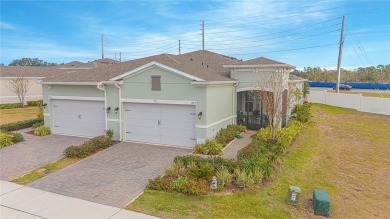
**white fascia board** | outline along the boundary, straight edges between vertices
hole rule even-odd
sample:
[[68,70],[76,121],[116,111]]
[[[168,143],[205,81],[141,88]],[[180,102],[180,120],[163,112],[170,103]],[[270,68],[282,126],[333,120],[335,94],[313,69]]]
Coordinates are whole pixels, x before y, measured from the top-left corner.
[[138,72],[146,68],[153,66],[157,66],[161,68],[172,72],[189,79],[196,81],[205,81],[205,80],[194,76],[184,72],[178,70],[168,66],[162,64],[155,61],[153,61],[151,62],[146,64],[132,70],[110,79],[110,81],[114,81],[119,80],[137,73]]
[[103,81],[100,83],[105,84],[114,84],[112,85],[117,84],[118,84],[122,85],[123,83],[122,79],[121,81]]
[[287,67],[294,68],[296,67],[291,65],[285,64],[265,64],[263,65],[223,65],[223,67],[228,68],[254,68],[271,67]]
[[77,96],[49,96],[50,99],[65,100],[82,100],[99,101],[105,101],[105,98],[103,97],[93,97]]
[[123,103],[138,103],[163,104],[181,105],[197,105],[197,101],[179,100],[167,100],[149,99],[138,99],[122,98],[121,101]]
[[61,70],[85,70],[94,69],[91,67],[84,67],[76,68],[78,67],[72,68],[73,67],[68,68],[64,67],[66,68],[58,68]]
[[237,84],[240,82],[238,81],[207,81],[201,82],[195,81],[190,83],[193,85],[218,85],[233,84]]
[[37,83],[41,84],[56,85],[97,85],[100,83],[98,82],[46,82],[38,81]]

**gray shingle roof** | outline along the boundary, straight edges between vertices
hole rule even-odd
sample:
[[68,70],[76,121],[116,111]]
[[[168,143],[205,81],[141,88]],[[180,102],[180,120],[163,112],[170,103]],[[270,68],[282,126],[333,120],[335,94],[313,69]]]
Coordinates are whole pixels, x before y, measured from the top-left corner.
[[56,67],[32,66],[1,66],[0,69],[0,77],[48,77],[57,74],[63,73],[63,71],[59,69],[55,66]]
[[114,65],[107,66],[94,69],[86,70],[82,72],[70,73],[65,73],[44,79],[43,82],[96,82],[107,81],[115,77],[130,71],[141,66],[154,61],[178,70],[192,75],[207,81],[236,81],[228,76],[228,70],[222,67],[223,63],[232,64],[238,62],[222,56],[218,54],[206,51],[198,51],[181,55],[164,54],[142,58],[121,63]]
[[273,60],[263,57],[258,57],[260,58],[256,58],[249,60],[240,62],[238,65],[276,65],[283,64],[281,65],[286,65],[288,64],[277,61]]

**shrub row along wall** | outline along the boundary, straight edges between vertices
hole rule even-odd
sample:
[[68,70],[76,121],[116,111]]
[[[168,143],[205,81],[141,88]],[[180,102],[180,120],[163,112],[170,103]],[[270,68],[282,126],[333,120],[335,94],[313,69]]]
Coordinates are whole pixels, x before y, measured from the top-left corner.
[[12,123],[5,124],[0,126],[0,130],[8,131],[9,132],[31,127],[35,124],[38,123],[43,123],[43,119],[41,118],[36,118],[38,119],[33,119],[20,121]]
[[360,94],[352,94],[334,93],[330,93],[326,91],[316,91],[312,90],[310,92],[308,100],[313,103],[317,103],[346,108],[353,109],[364,112],[380,114],[386,115],[390,115],[390,98],[369,97],[365,97]]

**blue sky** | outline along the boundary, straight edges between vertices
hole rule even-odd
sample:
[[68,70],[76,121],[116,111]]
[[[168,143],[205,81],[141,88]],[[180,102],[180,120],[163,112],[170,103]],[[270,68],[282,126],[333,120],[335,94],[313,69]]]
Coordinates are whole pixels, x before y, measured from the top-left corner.
[[178,54],[178,41],[181,40],[181,49],[182,53],[201,49],[201,20],[205,21],[205,49],[245,60],[262,56],[295,65],[299,69],[307,66],[333,69],[337,65],[338,49],[341,24],[341,16],[345,15],[345,40],[342,67],[351,69],[381,64],[390,64],[390,1],[349,1],[327,0],[318,1],[304,0],[272,1],[268,0],[250,1],[223,0],[207,1],[121,1],[117,0],[103,1],[2,1],[0,26],[1,34],[1,50],[0,63],[9,64],[12,60],[26,57],[37,58],[50,62],[64,63],[75,60],[86,62],[101,58],[101,34],[104,33],[105,47],[105,57],[115,59],[115,54],[121,52],[123,61],[161,53]]

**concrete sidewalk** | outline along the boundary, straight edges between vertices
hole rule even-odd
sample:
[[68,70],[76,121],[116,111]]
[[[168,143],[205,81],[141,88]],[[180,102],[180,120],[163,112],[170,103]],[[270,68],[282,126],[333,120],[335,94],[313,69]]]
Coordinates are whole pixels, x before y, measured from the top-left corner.
[[28,187],[5,181],[0,180],[0,218],[8,219],[9,218],[55,218],[80,218],[109,219],[132,218],[148,219],[157,218],[151,216],[135,212],[91,202],[65,196]]

